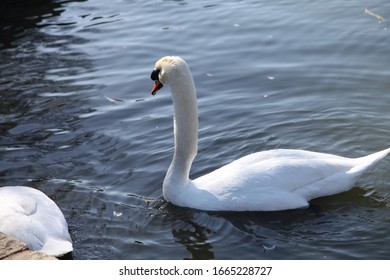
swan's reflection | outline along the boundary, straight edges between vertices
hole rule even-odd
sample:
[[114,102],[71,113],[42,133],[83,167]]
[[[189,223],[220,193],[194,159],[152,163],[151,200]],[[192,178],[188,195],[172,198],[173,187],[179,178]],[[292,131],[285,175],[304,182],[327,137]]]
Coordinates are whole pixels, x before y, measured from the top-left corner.
[[[309,209],[305,209],[290,211],[264,212],[205,212],[182,208],[171,205],[169,207],[169,214],[175,216],[175,219],[180,220],[172,230],[172,234],[176,242],[184,245],[187,251],[191,253],[190,259],[222,259],[231,258],[231,252],[235,251],[238,257],[243,254],[252,258],[268,258],[273,256],[280,248],[282,251],[284,246],[291,246],[289,239],[295,227],[310,220],[314,220],[321,216]],[[215,251],[213,243],[218,244],[218,255]]]
[[187,250],[192,254],[192,258],[184,258],[187,259],[215,259],[214,252],[212,251],[213,247],[208,241],[207,228],[201,226],[191,221],[187,221],[188,225],[192,225],[192,228],[184,229],[178,229],[180,230],[173,229],[172,232],[173,236],[177,242],[185,246]]
[[191,209],[183,208],[175,206],[162,200],[161,200],[159,205],[164,212],[170,216],[174,217],[175,220],[180,222],[175,224],[172,229],[172,234],[176,243],[182,244],[191,255],[192,256],[183,259],[214,259],[215,257],[212,244],[210,243],[208,235],[213,231],[206,225],[201,225],[196,217],[200,214],[200,220],[204,222],[207,213],[200,213]]

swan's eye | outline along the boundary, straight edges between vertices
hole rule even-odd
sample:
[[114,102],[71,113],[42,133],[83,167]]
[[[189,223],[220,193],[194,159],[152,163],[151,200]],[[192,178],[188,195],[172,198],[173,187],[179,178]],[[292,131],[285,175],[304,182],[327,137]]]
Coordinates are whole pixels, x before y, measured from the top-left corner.
[[156,68],[152,71],[151,75],[151,79],[154,81],[159,80],[159,74],[161,70],[162,69],[156,69]]

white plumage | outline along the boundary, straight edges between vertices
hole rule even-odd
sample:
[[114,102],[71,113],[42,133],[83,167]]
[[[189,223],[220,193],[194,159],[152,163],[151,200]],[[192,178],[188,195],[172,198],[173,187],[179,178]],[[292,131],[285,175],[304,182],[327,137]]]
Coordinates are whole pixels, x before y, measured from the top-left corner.
[[61,256],[73,250],[71,238],[68,231],[68,226],[63,214],[56,204],[48,197],[40,191],[32,188],[21,186],[8,186],[6,187],[0,187],[0,231],[13,237],[27,244],[29,249],[42,252],[54,256]]
[[174,108],[174,126],[175,148],[174,156],[163,183],[163,194],[165,199],[176,205],[210,211],[271,211],[307,207],[310,200],[318,197],[331,195],[346,191],[353,187],[358,178],[373,165],[389,153],[390,148],[364,157],[354,159],[328,154],[299,150],[280,149],[256,153],[243,157],[212,172],[193,180],[189,180],[189,171],[197,152],[198,136],[198,116],[195,85],[189,69],[185,61],[179,57],[164,57],[157,61],[151,77],[155,82],[152,92],[153,96],[164,85],[170,85]]

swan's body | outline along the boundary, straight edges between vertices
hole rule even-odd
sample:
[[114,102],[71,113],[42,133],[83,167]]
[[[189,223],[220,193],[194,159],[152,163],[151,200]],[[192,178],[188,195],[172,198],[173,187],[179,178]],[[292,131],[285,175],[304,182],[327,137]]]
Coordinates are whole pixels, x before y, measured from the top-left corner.
[[357,179],[374,164],[390,152],[390,148],[364,157],[353,159],[328,154],[297,150],[281,149],[255,153],[241,158],[210,173],[193,180],[189,179],[190,168],[197,152],[198,134],[198,120],[196,92],[192,76],[186,62],[179,57],[162,57],[156,64],[151,77],[155,82],[152,94],[154,94],[166,84],[171,86],[174,109],[174,121],[175,151],[174,156],[163,183],[163,194],[165,199],[175,205],[209,211],[272,211],[307,207],[310,200],[318,197],[331,195],[346,191],[353,187]]
[[68,231],[68,227],[65,219],[61,211],[55,203],[41,191],[27,187],[13,187],[0,187],[0,231],[13,237],[27,244],[29,249],[42,252],[54,256],[61,256],[73,250],[71,238]]

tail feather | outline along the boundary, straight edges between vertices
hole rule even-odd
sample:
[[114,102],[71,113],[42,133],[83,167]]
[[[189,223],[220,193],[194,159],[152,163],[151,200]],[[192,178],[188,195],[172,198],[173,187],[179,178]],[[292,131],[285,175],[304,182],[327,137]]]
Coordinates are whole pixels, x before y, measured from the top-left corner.
[[40,251],[48,255],[53,256],[61,256],[69,252],[73,251],[73,248],[72,243],[70,240],[51,238],[47,238],[46,242]]
[[349,174],[353,174],[359,176],[361,175],[383,158],[390,153],[390,147],[388,148],[383,150],[372,154],[355,159],[357,163],[357,165],[350,169],[347,173]]

